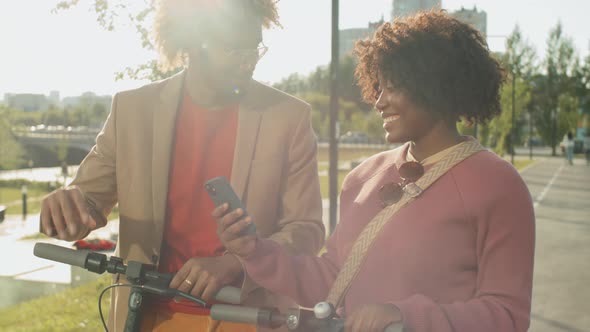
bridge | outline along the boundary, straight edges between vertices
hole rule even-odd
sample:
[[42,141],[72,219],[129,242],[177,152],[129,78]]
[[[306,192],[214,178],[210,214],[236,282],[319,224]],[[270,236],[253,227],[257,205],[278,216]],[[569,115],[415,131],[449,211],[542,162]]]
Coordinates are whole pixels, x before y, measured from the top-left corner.
[[89,152],[94,145],[96,137],[100,130],[96,128],[82,127],[44,126],[43,125],[26,128],[21,127],[12,129],[13,134],[20,143],[24,145],[35,145],[50,148],[54,148],[61,145],[64,145],[71,149],[77,149]]
[[58,165],[57,156],[61,149],[67,149],[67,158],[68,164],[78,164],[91,149],[94,146],[96,137],[100,130],[99,128],[79,127],[49,126],[40,125],[29,127],[16,127],[12,128],[12,132],[17,141],[28,151],[29,158],[33,160],[36,165]]

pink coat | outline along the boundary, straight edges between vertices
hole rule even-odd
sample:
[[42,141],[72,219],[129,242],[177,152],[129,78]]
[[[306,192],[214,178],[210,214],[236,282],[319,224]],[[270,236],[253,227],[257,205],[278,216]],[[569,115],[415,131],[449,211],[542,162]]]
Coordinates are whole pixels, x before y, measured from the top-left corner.
[[[517,171],[509,164],[490,152],[484,151],[475,154],[454,167],[424,192],[422,196],[399,211],[382,230],[374,242],[359,273],[352,283],[344,301],[344,313],[350,313],[364,304],[391,303],[400,308],[405,326],[414,332],[438,331],[465,331],[494,332],[527,331],[530,319],[535,230],[534,210],[529,192]],[[260,240],[255,253],[243,262],[248,275],[260,285],[274,291],[288,295],[305,307],[324,300],[355,240],[363,228],[381,208],[377,193],[382,184],[400,179],[396,169],[405,159],[409,144],[397,149],[375,155],[353,170],[344,181],[341,197],[340,222],[335,232],[328,242],[327,251],[322,257],[302,256],[289,256],[275,241]]]

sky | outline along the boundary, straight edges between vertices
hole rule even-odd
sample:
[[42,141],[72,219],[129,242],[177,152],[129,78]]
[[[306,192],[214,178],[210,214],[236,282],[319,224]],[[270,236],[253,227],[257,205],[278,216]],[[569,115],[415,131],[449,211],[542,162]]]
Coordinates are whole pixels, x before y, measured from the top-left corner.
[[[7,93],[38,93],[48,95],[51,90],[59,91],[62,98],[90,91],[103,95],[140,86],[148,82],[133,80],[115,81],[115,73],[129,66],[133,67],[155,57],[154,53],[141,48],[138,35],[129,27],[121,26],[112,32],[104,31],[96,21],[96,16],[90,9],[91,0],[81,0],[78,7],[55,14],[50,11],[59,0],[19,0],[15,1],[0,1],[0,99]],[[487,12],[488,35],[497,37],[487,39],[492,51],[504,51],[505,38],[518,24],[525,38],[536,48],[539,60],[544,57],[546,41],[550,30],[561,20],[565,36],[571,37],[580,56],[588,56],[590,46],[590,0],[442,0],[442,7],[452,12],[463,7],[471,9],[475,6],[480,10]],[[263,82],[274,83],[295,72],[305,75],[330,61],[331,15],[331,0],[279,0],[279,12],[283,29],[265,30],[264,39],[269,50],[256,69],[255,78]],[[366,27],[369,21],[377,21],[382,17],[389,21],[391,14],[392,0],[340,0],[340,29]]]

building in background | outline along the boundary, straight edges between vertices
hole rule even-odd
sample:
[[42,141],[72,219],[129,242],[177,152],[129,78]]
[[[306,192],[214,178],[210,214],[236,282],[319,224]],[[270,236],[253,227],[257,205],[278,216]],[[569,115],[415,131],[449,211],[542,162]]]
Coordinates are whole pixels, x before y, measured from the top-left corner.
[[393,0],[392,14],[391,17],[394,22],[395,18],[402,17],[417,13],[419,11],[435,9],[441,9],[442,7],[441,0]]
[[339,31],[339,54],[341,58],[347,55],[351,55],[355,45],[356,41],[364,39],[369,37],[375,32],[378,27],[384,23],[384,19],[382,17],[381,20],[376,22],[370,22],[366,28],[359,28],[343,29]]
[[92,109],[98,109],[96,111],[109,112],[111,107],[112,97],[109,95],[99,96],[91,92],[86,92],[79,96],[71,97],[66,97],[61,100],[59,91],[51,91],[49,95],[25,93],[18,94],[8,93],[5,94],[2,104],[10,108],[27,112],[46,111],[50,109],[71,109],[75,108]]
[[48,99],[45,95],[39,94],[31,94],[27,93],[21,94],[14,94],[6,93],[4,96],[4,104],[10,108],[21,110],[26,112],[43,111],[49,109],[50,103]]
[[463,8],[450,14],[452,16],[461,21],[465,23],[473,25],[476,29],[480,31],[485,38],[487,35],[487,13],[484,11],[478,11],[476,7],[471,10]]
[[49,103],[57,107],[60,105],[60,100],[61,102],[60,96],[60,92],[58,91],[53,90],[52,92],[51,90],[48,99]]
[[81,95],[74,97],[67,97],[63,98],[62,102],[62,106],[66,109],[80,107],[84,108],[88,108],[95,107],[95,105],[99,105],[105,109],[106,111],[110,111],[112,99],[110,95],[99,96],[92,92],[86,92]]

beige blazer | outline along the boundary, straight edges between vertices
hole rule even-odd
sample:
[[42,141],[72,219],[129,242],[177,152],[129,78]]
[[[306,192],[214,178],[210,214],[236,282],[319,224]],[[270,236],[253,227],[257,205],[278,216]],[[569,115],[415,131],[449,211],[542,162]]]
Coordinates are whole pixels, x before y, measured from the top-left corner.
[[[135,90],[120,92],[114,96],[111,113],[96,140],[96,144],[82,163],[72,184],[79,186],[86,197],[90,208],[101,215],[106,215],[118,201],[120,214],[120,229],[116,255],[125,259],[158,265],[164,226],[170,164],[172,155],[176,116],[184,77],[184,71],[168,79],[150,84]],[[249,92],[240,105],[236,144],[231,176],[231,184],[245,204],[256,225],[260,236],[270,238],[282,244],[292,253],[316,254],[323,244],[324,234],[316,155],[317,146],[311,123],[310,105],[278,90],[253,81]],[[113,292],[108,331],[121,332],[127,315],[128,288],[120,287]],[[242,297],[246,304],[272,305],[276,298],[258,287],[246,277],[243,286]],[[125,282],[124,277],[116,276],[115,281]]]

